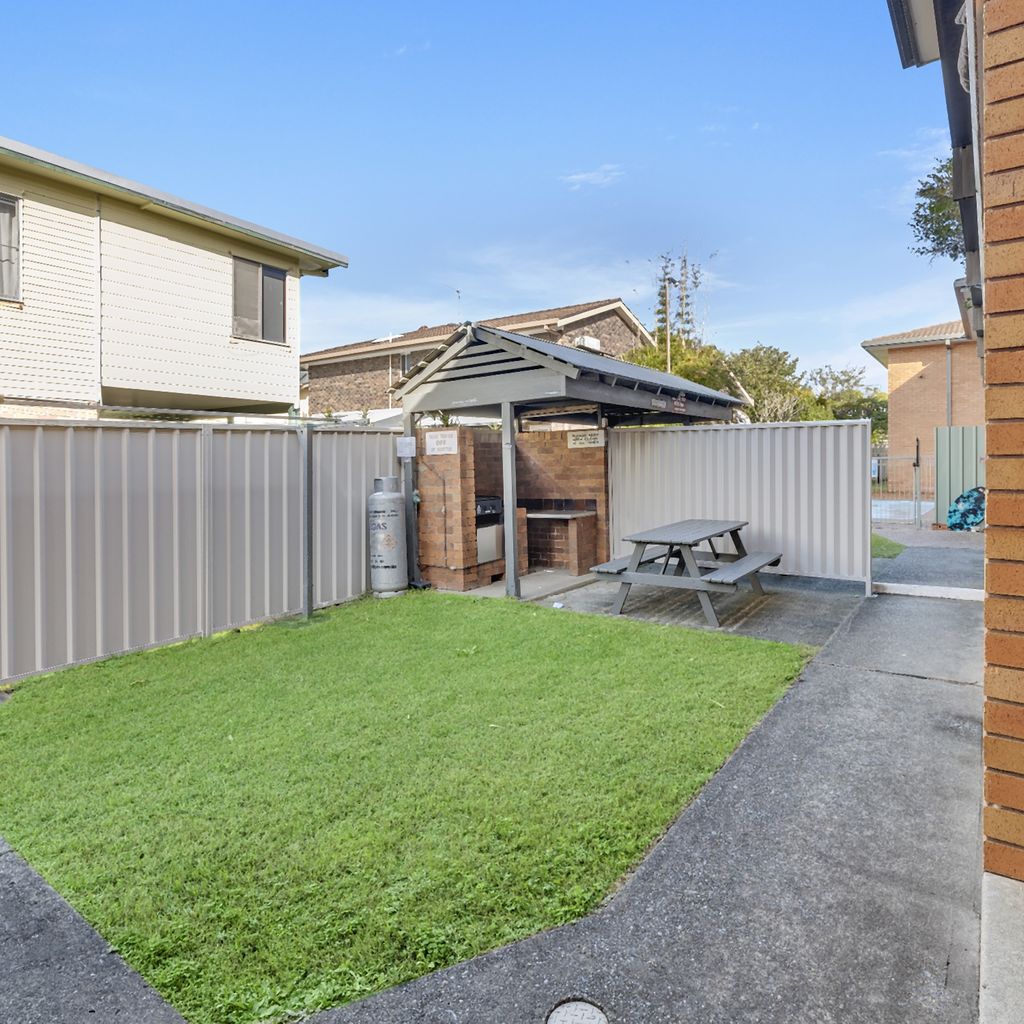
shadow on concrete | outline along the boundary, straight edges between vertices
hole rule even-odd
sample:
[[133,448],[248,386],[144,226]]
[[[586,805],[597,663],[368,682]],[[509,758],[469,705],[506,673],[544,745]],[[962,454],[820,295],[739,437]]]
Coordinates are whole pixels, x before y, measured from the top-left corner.
[[[733,593],[711,595],[721,623],[720,631],[765,639],[821,646],[856,609],[864,598],[864,584],[762,573],[760,577],[766,594],[759,597],[744,583]],[[632,587],[624,609],[625,616],[641,620],[710,630],[695,593],[637,585]],[[619,586],[618,582],[602,580],[585,587],[538,602],[549,607],[558,604],[575,611],[609,614]]]

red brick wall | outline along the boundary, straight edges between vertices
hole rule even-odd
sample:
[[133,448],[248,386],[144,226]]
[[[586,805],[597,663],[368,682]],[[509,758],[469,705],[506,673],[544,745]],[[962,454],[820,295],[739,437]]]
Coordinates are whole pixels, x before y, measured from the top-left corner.
[[520,501],[558,501],[593,502],[597,515],[595,520],[597,561],[602,562],[608,559],[608,497],[606,448],[568,448],[568,431],[537,431],[519,434],[517,440],[517,488]]
[[[419,430],[417,468],[420,502],[418,520],[421,572],[428,582],[445,589],[468,590],[487,583],[504,574],[504,560],[477,565],[475,505],[476,495],[502,495],[501,434],[488,428],[459,428],[458,454],[425,456],[425,430]],[[568,448],[567,431],[517,434],[517,488],[520,502],[576,502],[579,508],[592,503],[597,515],[578,520],[571,530],[561,523],[561,555],[570,566],[588,566],[608,559],[606,448]],[[529,548],[525,507],[517,509],[521,573],[526,571]],[[529,530],[533,530],[540,520],[531,520]]]
[[[417,444],[417,472],[420,501],[418,516],[421,573],[426,581],[439,588],[464,591],[488,584],[505,574],[504,558],[477,565],[476,520],[476,494],[501,494],[500,461],[501,457],[500,434],[491,430],[459,427],[459,450],[455,455],[425,455],[425,435],[432,430],[419,430]],[[519,569],[521,574],[527,571],[527,540],[525,510],[518,510],[517,523],[520,550]],[[493,478],[495,456],[497,460],[498,482],[495,490]],[[483,466],[481,479],[477,475],[478,461]]]
[[986,548],[984,760],[985,764],[984,861],[986,870],[1024,880],[1024,5],[1017,0],[987,0],[983,8],[984,52],[983,172],[985,268],[985,314],[988,517]]

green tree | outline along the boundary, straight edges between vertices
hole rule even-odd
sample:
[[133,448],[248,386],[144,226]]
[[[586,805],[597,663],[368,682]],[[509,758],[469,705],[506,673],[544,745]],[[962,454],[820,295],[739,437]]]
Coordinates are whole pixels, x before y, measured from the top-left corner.
[[936,165],[928,175],[919,181],[915,194],[917,200],[910,223],[917,244],[911,247],[912,252],[931,258],[946,257],[962,263],[965,256],[962,226],[958,204],[953,198],[952,157],[936,160]]
[[888,432],[888,397],[884,392],[866,386],[864,382],[865,370],[861,368],[836,369],[828,365],[806,374],[807,383],[813,392],[816,405],[827,413],[823,418],[842,420],[867,419],[872,422],[872,439],[875,444],[884,441]]
[[[674,350],[672,358],[672,373],[698,384],[741,397],[734,375],[730,371],[727,356],[714,345],[702,344],[698,347],[681,348]],[[666,371],[666,353],[664,345],[654,347],[648,346],[638,347],[628,352],[625,357],[635,363],[655,370]]]
[[653,333],[657,346],[664,351],[666,347],[666,339],[670,337],[670,330],[674,320],[672,305],[672,296],[675,285],[674,261],[670,254],[664,253],[658,257],[658,269],[656,277],[656,292],[655,321]]
[[808,418],[813,398],[797,369],[798,359],[778,347],[757,344],[727,356],[728,366],[750,398],[752,405],[745,410],[752,422],[776,422]]

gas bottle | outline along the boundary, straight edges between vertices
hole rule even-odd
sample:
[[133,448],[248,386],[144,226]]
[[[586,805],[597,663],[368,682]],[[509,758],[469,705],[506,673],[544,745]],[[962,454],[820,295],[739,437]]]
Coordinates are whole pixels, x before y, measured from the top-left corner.
[[408,587],[407,554],[405,524],[405,501],[396,476],[389,476],[374,479],[374,489],[367,501],[371,590],[378,597],[390,597],[406,591]]

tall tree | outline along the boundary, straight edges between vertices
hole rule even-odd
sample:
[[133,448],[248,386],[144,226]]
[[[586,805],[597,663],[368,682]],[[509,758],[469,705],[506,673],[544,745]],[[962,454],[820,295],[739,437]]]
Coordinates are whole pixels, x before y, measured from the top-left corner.
[[757,344],[732,354],[728,358],[729,367],[744,387],[752,403],[746,411],[753,422],[772,422],[808,418],[809,392],[797,367],[797,358],[774,346]]
[[658,257],[658,268],[656,278],[656,295],[654,336],[659,348],[667,351],[670,342],[674,319],[672,304],[672,296],[675,283],[675,270],[673,257],[666,252]]
[[910,223],[917,245],[911,247],[911,252],[931,258],[946,257],[962,263],[965,255],[962,226],[958,204],[953,198],[952,157],[936,160],[935,166],[927,176],[919,181],[915,194],[917,200]]

